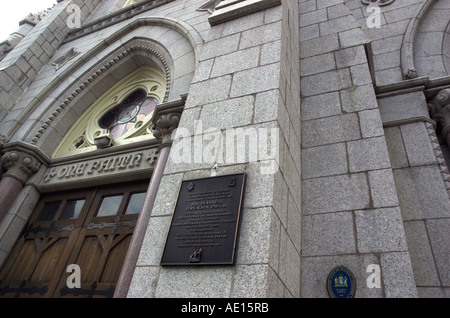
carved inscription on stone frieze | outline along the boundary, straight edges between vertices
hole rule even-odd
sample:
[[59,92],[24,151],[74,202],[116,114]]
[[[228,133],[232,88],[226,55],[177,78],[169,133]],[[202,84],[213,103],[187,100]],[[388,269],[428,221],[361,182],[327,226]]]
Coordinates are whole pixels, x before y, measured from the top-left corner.
[[98,177],[112,175],[134,171],[146,170],[153,167],[157,157],[156,150],[142,151],[96,159],[87,160],[87,161],[68,164],[49,168],[42,181],[44,185],[77,180],[86,180],[93,177]]

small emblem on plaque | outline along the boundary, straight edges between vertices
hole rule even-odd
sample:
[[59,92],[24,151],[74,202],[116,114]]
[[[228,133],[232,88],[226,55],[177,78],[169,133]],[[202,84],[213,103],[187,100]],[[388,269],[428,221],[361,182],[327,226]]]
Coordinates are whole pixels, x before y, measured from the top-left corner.
[[327,287],[328,293],[331,298],[354,298],[356,289],[356,281],[354,276],[352,272],[347,268],[343,266],[339,266],[332,270],[328,277],[327,283]]
[[230,187],[235,187],[236,185],[236,177],[232,177],[231,179],[230,177],[229,186]]
[[187,187],[187,189],[190,193],[195,187],[196,186],[192,183],[190,183]]
[[203,252],[203,249],[201,248],[197,250],[196,250],[191,254],[189,262],[192,263],[199,263],[201,261],[201,257]]

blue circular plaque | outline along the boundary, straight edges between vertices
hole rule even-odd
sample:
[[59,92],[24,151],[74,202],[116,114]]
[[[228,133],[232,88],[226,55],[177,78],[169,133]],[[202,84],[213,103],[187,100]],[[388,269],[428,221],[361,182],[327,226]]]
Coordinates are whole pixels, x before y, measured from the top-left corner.
[[327,280],[327,289],[328,293],[331,298],[354,298],[356,289],[356,281],[354,276],[352,272],[347,268],[343,266],[340,266],[333,269],[330,273]]

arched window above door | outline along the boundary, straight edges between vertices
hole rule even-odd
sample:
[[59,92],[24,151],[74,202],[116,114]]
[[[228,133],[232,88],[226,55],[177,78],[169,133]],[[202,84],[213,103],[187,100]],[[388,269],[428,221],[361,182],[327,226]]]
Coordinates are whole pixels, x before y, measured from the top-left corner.
[[92,151],[109,146],[117,146],[154,138],[150,127],[152,114],[156,106],[164,101],[167,82],[163,73],[153,68],[141,67],[124,78],[117,83],[93,103],[80,117],[70,129],[64,137],[54,152],[52,158],[58,158]]

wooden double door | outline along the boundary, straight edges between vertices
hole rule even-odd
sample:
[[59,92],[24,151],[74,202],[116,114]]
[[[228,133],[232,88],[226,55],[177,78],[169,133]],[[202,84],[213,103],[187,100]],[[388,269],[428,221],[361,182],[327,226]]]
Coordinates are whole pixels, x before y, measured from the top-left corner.
[[[0,270],[0,297],[112,297],[114,292],[139,214],[142,208],[149,181],[145,182],[123,184],[50,194],[42,196],[17,242]],[[74,288],[68,281],[76,283],[77,271],[72,271],[69,265],[78,265],[81,282],[80,288]]]

